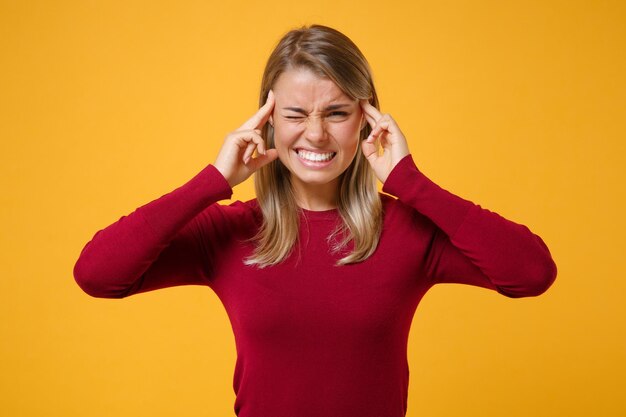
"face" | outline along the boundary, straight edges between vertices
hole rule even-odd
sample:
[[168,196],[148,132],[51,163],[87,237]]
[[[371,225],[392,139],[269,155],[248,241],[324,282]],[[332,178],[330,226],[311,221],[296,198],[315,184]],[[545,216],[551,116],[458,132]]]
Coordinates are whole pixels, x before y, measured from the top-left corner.
[[274,128],[274,141],[280,160],[289,170],[296,193],[314,189],[318,192],[325,189],[329,192],[337,192],[340,175],[348,168],[356,155],[359,144],[359,133],[364,119],[358,101],[350,98],[330,79],[320,77],[305,69],[296,69],[282,73],[274,85],[275,105],[270,121]]

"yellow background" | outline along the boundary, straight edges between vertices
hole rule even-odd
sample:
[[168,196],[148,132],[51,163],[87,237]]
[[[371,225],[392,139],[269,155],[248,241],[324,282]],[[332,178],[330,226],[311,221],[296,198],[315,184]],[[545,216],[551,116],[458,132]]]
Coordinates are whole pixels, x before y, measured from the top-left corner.
[[[417,310],[409,341],[410,383],[408,416],[626,416],[624,393],[626,372],[624,203],[626,110],[626,9],[624,1],[412,1],[400,2],[319,0],[314,2],[104,1],[1,1],[0,6],[0,259],[0,416],[233,416],[232,379],[236,352],[229,322],[218,297],[205,287],[178,287],[118,300],[95,299],[84,294],[74,282],[71,269],[85,243],[100,229],[137,207],[177,187],[214,160],[223,137],[255,112],[262,70],[270,50],[287,30],[305,23],[323,23],[340,29],[357,43],[373,67],[383,111],[392,114],[408,138],[417,166],[442,187],[529,227],[546,241],[560,270],[555,285],[541,297],[513,300],[482,288],[441,284],[428,293]],[[250,181],[236,189],[235,199],[252,197]]]

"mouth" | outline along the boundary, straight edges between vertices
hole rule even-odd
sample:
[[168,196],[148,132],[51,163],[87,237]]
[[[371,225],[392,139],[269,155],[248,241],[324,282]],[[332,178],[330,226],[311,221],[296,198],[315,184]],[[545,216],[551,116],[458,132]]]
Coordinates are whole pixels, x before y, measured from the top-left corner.
[[306,150],[298,147],[295,151],[298,157],[302,160],[311,163],[328,163],[336,156],[336,152],[322,152]]

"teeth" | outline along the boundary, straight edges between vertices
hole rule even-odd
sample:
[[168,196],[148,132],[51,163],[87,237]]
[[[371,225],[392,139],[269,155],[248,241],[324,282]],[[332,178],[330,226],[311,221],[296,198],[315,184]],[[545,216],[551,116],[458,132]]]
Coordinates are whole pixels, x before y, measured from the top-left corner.
[[306,160],[313,162],[325,162],[330,160],[334,157],[335,153],[334,152],[324,153],[318,153],[310,152],[305,150],[299,149],[297,152],[300,157]]

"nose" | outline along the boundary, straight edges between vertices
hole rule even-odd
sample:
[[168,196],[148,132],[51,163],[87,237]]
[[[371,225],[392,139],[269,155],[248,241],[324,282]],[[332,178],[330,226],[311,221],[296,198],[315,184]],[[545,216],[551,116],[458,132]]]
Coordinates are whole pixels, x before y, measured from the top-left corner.
[[314,142],[323,141],[326,137],[326,131],[324,121],[322,117],[308,116],[307,123],[305,133],[305,138],[310,141]]

